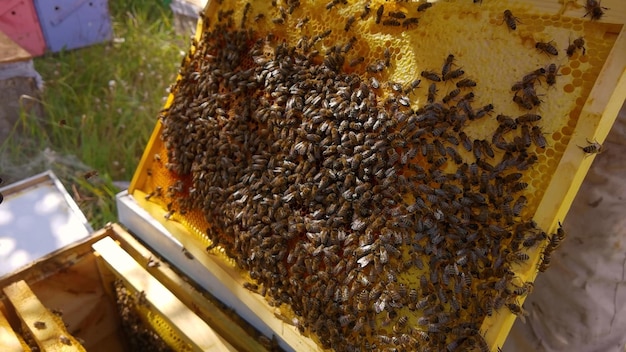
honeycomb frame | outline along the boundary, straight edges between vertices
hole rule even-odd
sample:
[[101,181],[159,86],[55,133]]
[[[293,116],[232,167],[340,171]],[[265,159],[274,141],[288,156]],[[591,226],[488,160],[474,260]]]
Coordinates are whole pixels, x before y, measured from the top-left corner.
[[[573,38],[564,37],[565,29],[584,34],[586,38],[601,38],[608,41],[602,43],[598,40],[587,40],[587,51],[597,53],[605,59],[593,59],[574,53],[573,58],[558,69],[562,77],[557,78],[557,88],[569,93],[576,92],[579,96],[574,102],[575,106],[563,122],[548,121],[543,130],[552,131],[548,137],[548,146],[544,155],[540,155],[539,166],[529,188],[544,190],[542,198],[531,201],[527,211],[534,214],[533,219],[544,229],[554,232],[560,220],[564,218],[568,208],[593,158],[581,153],[579,146],[585,146],[587,141],[603,141],[615,117],[624,93],[623,62],[615,61],[606,66],[607,58],[620,57],[616,54],[625,47],[622,26],[600,22],[590,22],[583,18],[541,14],[525,14],[533,6],[507,3],[492,4],[485,2],[480,9],[480,13],[490,12],[489,25],[501,27],[502,31],[493,35],[508,35],[500,14],[503,8],[509,7],[525,26],[520,25],[520,43],[531,50],[533,41],[553,39],[561,45],[558,50],[563,50],[562,44]],[[158,122],[129,190],[138,200],[154,191],[156,185],[147,174],[148,168],[155,175],[154,169],[167,162],[159,136],[162,125]],[[502,344],[516,316],[507,311],[487,319],[481,329],[492,351]],[[418,70],[429,68],[437,69],[448,50],[444,44],[442,52],[432,55],[434,62],[417,64],[408,60],[407,56],[393,57],[399,68],[390,74],[391,79],[406,82],[410,81],[402,76],[402,67],[406,72],[412,68]],[[185,224],[204,246],[210,246],[211,242],[198,225],[185,220],[199,215],[191,213],[184,216],[174,215],[170,218]],[[541,250],[534,251],[528,264],[515,272],[526,280],[533,281],[536,274],[536,266],[540,259]],[[519,79],[524,74],[546,62],[542,54],[532,53],[537,61],[528,63],[513,75]],[[455,51],[457,58],[467,72],[476,72],[482,65],[473,66]],[[493,105],[514,107],[508,102],[493,100]],[[211,3],[205,10],[205,18],[210,18]],[[234,11],[234,18],[240,18],[243,8]],[[534,32],[549,32],[546,36],[535,37]],[[490,95],[477,89],[477,96],[482,97]],[[509,89],[510,80],[497,89]],[[477,15],[471,10],[458,17]],[[548,179],[542,179],[538,173],[553,175]],[[384,52],[381,48],[376,57],[384,57]],[[543,116],[554,116],[548,111],[542,111]],[[376,9],[379,2],[373,1],[371,8]],[[478,130],[473,138],[482,138]],[[202,21],[198,27],[200,33],[203,27]],[[495,80],[482,78],[483,81],[493,82]],[[167,202],[161,201],[161,206],[166,207]],[[553,24],[565,18],[562,24]],[[402,3],[398,7],[413,5]],[[470,44],[467,53],[475,46]],[[355,45],[355,51],[363,50]],[[162,218],[161,214],[155,214],[156,218]],[[558,128],[549,127],[555,125],[562,126]],[[527,51],[522,54],[532,56]],[[543,94],[551,94],[546,89]],[[173,100],[170,95],[168,105]],[[421,25],[428,26],[422,20]],[[446,34],[447,28],[440,35]],[[614,92],[606,91],[615,88]],[[571,73],[571,79],[566,79]]]

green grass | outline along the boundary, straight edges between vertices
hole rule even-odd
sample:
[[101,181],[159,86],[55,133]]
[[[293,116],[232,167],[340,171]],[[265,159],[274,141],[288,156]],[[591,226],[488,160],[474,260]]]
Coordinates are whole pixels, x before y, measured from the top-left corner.
[[[181,51],[187,51],[189,39],[176,35],[173,28],[171,11],[162,3],[115,0],[110,3],[115,38],[113,42],[70,51],[47,55],[35,59],[35,67],[46,83],[41,100],[46,115],[38,117],[24,110],[10,137],[0,148],[0,174],[3,178],[14,181],[51,168],[63,182],[94,227],[98,228],[108,221],[115,221],[116,215],[114,196],[117,191],[111,180],[130,180],[156,122],[157,114],[163,105],[167,87],[174,82],[181,60]],[[98,171],[98,176],[85,179],[85,173],[93,170]],[[24,103],[32,102],[32,98],[24,97]]]

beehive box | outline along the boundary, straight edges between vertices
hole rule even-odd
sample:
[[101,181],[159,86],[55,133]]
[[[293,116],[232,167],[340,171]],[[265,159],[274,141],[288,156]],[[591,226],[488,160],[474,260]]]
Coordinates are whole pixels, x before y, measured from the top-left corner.
[[44,38],[35,7],[32,1],[14,0],[4,0],[0,2],[0,30],[29,52],[32,56],[38,56],[44,53],[46,48]]
[[90,237],[55,252],[18,271],[0,278],[0,349],[4,351],[30,351],[35,345],[42,351],[262,351],[267,350],[254,330],[239,321],[225,310],[208,295],[192,286],[186,277],[181,275],[117,224],[112,224],[93,233]]
[[47,49],[54,52],[79,48],[111,40],[113,34],[107,0],[88,0],[68,1],[64,0],[46,1],[33,0],[37,10]]
[[[288,346],[311,346],[310,340],[292,334],[297,329],[324,348],[339,350],[404,348],[410,350],[496,350],[502,344],[516,316],[524,317],[523,302],[538,271],[547,269],[552,251],[564,235],[557,229],[626,96],[624,14],[594,2],[595,10],[575,3],[448,2],[416,3],[371,1],[315,3],[285,2],[211,2],[205,10],[194,41],[129,190],[132,199],[158,219],[211,273],[220,267],[223,288],[248,279],[245,286],[267,298],[270,305],[280,307],[279,314],[266,305],[255,312],[267,326],[275,326],[275,316],[296,327],[273,329]],[[226,292],[217,298],[231,301]]]

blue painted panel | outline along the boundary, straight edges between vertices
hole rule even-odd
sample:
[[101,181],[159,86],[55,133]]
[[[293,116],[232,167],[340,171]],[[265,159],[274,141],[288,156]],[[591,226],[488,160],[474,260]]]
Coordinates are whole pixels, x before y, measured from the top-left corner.
[[34,0],[48,50],[55,52],[83,47],[110,40],[112,36],[112,29],[107,0]]

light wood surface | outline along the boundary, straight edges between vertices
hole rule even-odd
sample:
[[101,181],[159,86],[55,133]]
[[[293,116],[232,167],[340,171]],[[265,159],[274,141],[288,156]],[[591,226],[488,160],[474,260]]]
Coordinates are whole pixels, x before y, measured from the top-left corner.
[[6,352],[20,352],[25,350],[22,346],[18,337],[10,325],[7,319],[2,312],[0,308],[0,350]]
[[11,302],[17,314],[36,342],[41,351],[59,352],[82,351],[86,351],[75,338],[70,335],[63,325],[41,302],[35,295],[28,285],[23,281],[18,281],[2,289]]
[[147,269],[152,275],[169,288],[180,300],[196,314],[205,321],[221,336],[231,343],[239,351],[268,351],[257,339],[250,335],[250,331],[243,328],[230,316],[178,274],[166,263],[160,261],[145,247],[136,239],[117,224],[112,225],[117,238],[120,239],[120,246],[134,258],[139,264]]
[[162,284],[142,267],[110,237],[106,237],[92,246],[106,263],[107,267],[112,271],[136,292],[143,292],[150,310],[155,312],[168,323],[178,337],[182,339],[195,351],[237,351],[209,326],[191,311]]
[[[86,349],[92,352],[126,351],[123,335],[120,329],[120,324],[115,305],[113,299],[106,292],[100,280],[100,276],[91,244],[105,236],[113,233],[110,227],[105,227],[82,241],[51,253],[19,271],[6,276],[0,279],[0,288],[7,286],[16,281],[24,280],[29,286],[46,308],[62,313],[62,318],[70,334],[84,340]],[[15,326],[20,323],[18,318],[12,310],[6,309],[7,319]],[[5,296],[0,292],[0,302],[9,303]]]
[[8,63],[12,62],[28,60],[32,58],[32,55],[29,53],[0,30],[0,63]]

